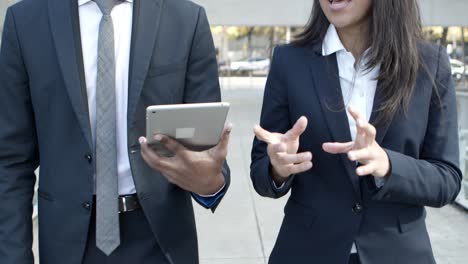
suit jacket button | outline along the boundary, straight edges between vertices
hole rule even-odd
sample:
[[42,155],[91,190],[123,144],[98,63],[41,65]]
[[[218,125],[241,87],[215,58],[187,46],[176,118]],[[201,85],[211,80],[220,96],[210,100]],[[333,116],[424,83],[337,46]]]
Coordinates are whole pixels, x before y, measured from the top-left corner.
[[353,206],[352,211],[355,215],[356,213],[356,215],[361,213],[363,209],[362,205],[358,203],[357,203]]
[[90,209],[91,211],[91,204],[88,202],[86,202],[82,204],[83,208],[89,211]]
[[92,156],[88,154],[88,155],[85,156],[85,159],[90,163],[92,163]]

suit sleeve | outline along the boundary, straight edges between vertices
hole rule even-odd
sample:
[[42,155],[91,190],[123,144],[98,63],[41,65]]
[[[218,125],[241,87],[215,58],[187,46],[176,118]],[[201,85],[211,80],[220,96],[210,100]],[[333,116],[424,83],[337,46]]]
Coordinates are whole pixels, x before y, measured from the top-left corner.
[[[289,115],[288,94],[282,79],[280,52],[281,54],[281,47],[277,47],[274,52],[270,71],[266,85],[264,95],[260,124],[263,128],[271,132],[285,133],[292,127]],[[271,175],[271,165],[269,157],[267,153],[267,144],[255,138],[253,143],[251,169],[251,178],[254,187],[259,195],[272,198],[280,198],[288,193],[295,176],[291,176],[279,189],[275,184]]]
[[7,11],[0,53],[0,176],[0,262],[4,264],[30,263],[34,262],[32,251],[32,200],[34,191],[35,177],[34,172],[39,163],[39,159],[33,110],[29,91],[28,76],[24,65],[14,19],[11,9]]
[[[221,95],[218,72],[218,66],[216,56],[216,52],[208,20],[204,9],[200,7],[199,10],[197,25],[195,31],[188,63],[186,79],[186,85],[184,95],[184,103],[194,103],[217,102],[221,102]],[[215,203],[209,205],[210,209],[214,212],[228,189],[230,184],[230,170],[226,161],[222,171],[225,178],[225,185],[224,190],[218,193],[219,197],[215,197]],[[202,207],[208,207],[203,203],[199,199],[195,199]]]
[[456,99],[456,95],[447,54],[443,49],[439,48],[439,56],[437,72],[435,79],[436,90],[434,89],[430,108],[428,125],[421,152],[420,158],[416,159],[388,149],[386,150],[391,164],[391,173],[382,189],[376,193],[374,199],[382,201],[395,202],[434,207],[441,207],[454,201],[460,191],[462,176],[459,166],[459,150]]

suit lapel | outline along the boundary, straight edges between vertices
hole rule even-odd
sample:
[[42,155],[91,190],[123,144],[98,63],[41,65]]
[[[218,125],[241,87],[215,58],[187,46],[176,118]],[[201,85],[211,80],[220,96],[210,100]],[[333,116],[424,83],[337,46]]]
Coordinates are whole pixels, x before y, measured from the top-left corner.
[[74,110],[83,133],[91,149],[93,147],[89,120],[89,116],[87,112],[87,104],[84,99],[82,91],[80,76],[77,58],[76,41],[76,37],[73,28],[73,22],[72,1],[68,0],[49,0],[48,3],[50,24],[58,60],[71,103]]
[[[383,97],[382,90],[381,81],[379,81],[377,86],[375,95],[374,100],[372,113],[369,122],[374,125],[375,125],[375,123],[378,119],[382,111],[379,111],[383,102]],[[380,124],[376,126],[377,133],[376,135],[376,139],[377,143],[381,144],[386,134],[391,123],[391,120],[384,123],[380,123]]]
[[85,110],[89,116],[87,89],[85,75],[83,56],[82,47],[81,33],[79,15],[78,4],[72,4],[71,6],[72,12],[72,16],[71,14],[72,19],[73,31],[75,38],[75,45],[77,62],[79,73],[81,87],[83,99]]
[[320,101],[323,112],[332,136],[333,140],[337,142],[348,142],[352,140],[351,136],[343,98],[339,81],[338,68],[335,54],[328,56],[324,56],[314,59],[311,70],[315,85],[314,87]]
[[164,0],[140,0],[135,2],[133,23],[131,59],[130,66],[129,89],[129,93],[127,117],[129,126],[131,126],[133,118],[140,95],[142,91],[153,53],[156,37],[158,30],[162,7]]
[[[328,126],[333,142],[347,142],[352,141],[350,130],[340,84],[339,79],[338,67],[335,54],[328,56],[319,56],[313,59],[311,66],[311,71],[314,82],[315,91],[320,102],[322,111]],[[344,166],[358,197],[360,198],[360,188],[359,179],[355,172],[356,165],[348,159],[346,154],[340,155]]]

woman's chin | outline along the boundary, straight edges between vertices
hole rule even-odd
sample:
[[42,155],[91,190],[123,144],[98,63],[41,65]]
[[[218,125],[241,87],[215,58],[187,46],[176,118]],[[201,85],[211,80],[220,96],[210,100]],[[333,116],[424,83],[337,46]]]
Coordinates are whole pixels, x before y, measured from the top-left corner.
[[346,17],[335,17],[337,18],[330,19],[331,24],[333,24],[337,29],[344,28],[348,28],[358,23],[354,23],[353,21]]

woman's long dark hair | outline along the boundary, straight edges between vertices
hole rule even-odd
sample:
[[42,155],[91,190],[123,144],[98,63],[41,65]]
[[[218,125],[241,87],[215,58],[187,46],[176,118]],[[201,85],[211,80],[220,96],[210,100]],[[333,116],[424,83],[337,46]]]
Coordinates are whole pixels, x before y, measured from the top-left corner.
[[[417,0],[373,0],[370,17],[370,46],[369,60],[366,66],[368,70],[380,64],[379,87],[382,97],[382,103],[378,111],[381,113],[375,123],[379,124],[389,122],[400,109],[407,110],[415,85],[419,69],[423,67],[418,50],[418,43],[423,40],[419,8]],[[301,46],[308,46],[322,43],[330,23],[324,13],[320,5],[319,0],[315,0],[311,17],[303,32],[297,35],[293,44]]]

